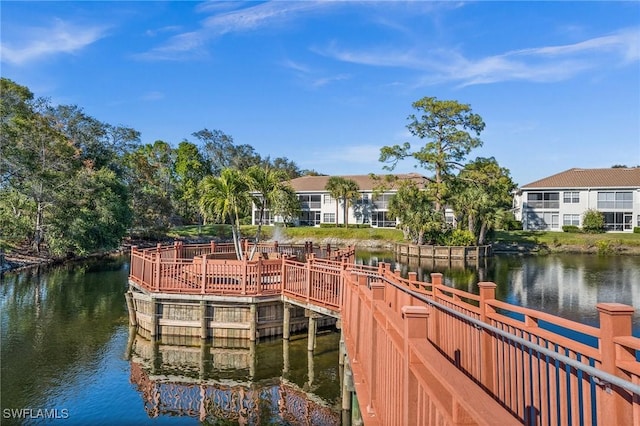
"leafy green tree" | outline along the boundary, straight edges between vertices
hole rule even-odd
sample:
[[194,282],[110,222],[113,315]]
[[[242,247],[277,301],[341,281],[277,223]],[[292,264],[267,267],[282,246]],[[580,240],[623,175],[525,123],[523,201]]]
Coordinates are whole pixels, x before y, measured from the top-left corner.
[[36,112],[27,120],[21,122],[15,132],[15,138],[10,141],[12,145],[12,187],[31,199],[35,208],[35,221],[31,238],[32,244],[35,251],[39,252],[46,236],[48,212],[54,202],[57,192],[72,182],[76,172],[81,165],[78,160],[78,150],[61,132],[56,129],[55,119],[48,113],[49,109],[46,105],[43,110]]
[[209,175],[219,176],[222,170],[230,166],[229,154],[233,149],[233,138],[219,130],[210,130],[206,128],[192,134],[195,137],[202,143],[202,152],[209,169]]
[[287,176],[289,180],[302,176],[303,172],[299,168],[296,163],[290,160],[286,157],[278,157],[272,160],[268,156],[265,162],[275,169],[283,171]]
[[98,170],[87,168],[80,170],[73,183],[67,186],[57,194],[57,200],[51,208],[53,212],[47,235],[47,242],[51,254],[60,255],[68,253],[85,254],[102,250],[108,250],[118,247],[131,222],[132,214],[128,202],[128,190],[124,183],[113,170],[104,167]]
[[467,229],[476,237],[476,244],[480,245],[484,244],[488,231],[495,228],[495,225],[501,221],[506,211],[510,210],[512,206],[512,192],[516,187],[510,176],[509,171],[505,168],[500,167],[495,158],[484,158],[480,157],[466,165],[456,178],[450,199],[450,203],[459,216],[466,219]]
[[79,151],[79,160],[87,167],[98,169],[106,166],[122,175],[121,157],[139,146],[140,133],[134,129],[106,124],[86,114],[80,107],[73,105],[61,105],[51,109],[51,114],[55,119],[57,129],[66,136]]
[[198,220],[199,210],[198,206],[199,198],[198,185],[207,173],[206,163],[201,153],[196,145],[187,141],[182,141],[175,151],[175,177],[176,181],[175,188],[175,198],[178,204],[178,210],[183,219],[192,224]]
[[131,197],[131,207],[134,219],[132,225],[135,229],[153,233],[163,231],[169,228],[172,220],[175,215],[172,199],[175,189],[174,166],[174,152],[167,142],[157,141],[153,144],[147,144],[142,146],[135,151],[126,155],[124,161],[126,167],[127,183],[130,189]]
[[238,170],[232,169],[223,169],[219,177],[209,175],[204,178],[201,184],[201,189],[200,208],[205,219],[217,220],[220,224],[228,221],[231,225],[233,240],[238,260],[242,260],[244,256],[240,242],[241,237],[239,212],[249,204],[248,188],[246,181]]
[[390,200],[388,208],[388,213],[399,220],[399,225],[403,231],[405,239],[409,240],[416,244],[432,243],[436,242],[440,234],[447,231],[448,227],[444,219],[444,213],[434,210],[434,202],[429,193],[419,188],[414,182],[408,181],[401,181],[397,192]]
[[[9,228],[12,237],[18,238],[20,233],[29,240],[37,252],[45,242],[53,254],[81,251],[84,244],[90,246],[87,235],[74,234],[69,215],[76,211],[70,204],[93,203],[93,214],[114,215],[121,218],[126,228],[127,215],[120,216],[118,211],[127,204],[126,191],[121,191],[122,181],[115,171],[121,171],[118,153],[124,152],[130,144],[136,144],[138,133],[131,129],[111,127],[87,115],[78,106],[52,106],[46,99],[35,99],[29,90],[7,79],[1,79],[2,89],[1,93],[0,196],[7,204],[0,208],[0,222],[14,221]],[[106,223],[94,217],[92,225],[93,233],[101,245],[92,248],[113,248],[113,241],[100,237],[100,233],[111,233],[118,242],[124,233],[123,229],[111,223]],[[85,191],[73,190],[91,182],[93,176],[103,176],[106,172],[110,176],[110,188],[121,194],[116,203],[109,203],[107,199],[94,199],[100,196],[107,197],[106,193],[84,187]],[[31,230],[26,233],[28,223]]]
[[13,189],[7,188],[0,188],[0,239],[5,238],[9,240],[22,240],[32,232],[35,221],[34,215],[36,210],[32,200],[25,195]]
[[301,202],[293,188],[288,185],[286,185],[275,193],[272,200],[270,208],[274,216],[278,216],[282,217],[285,225],[292,222],[295,218],[300,216],[301,212]]
[[238,170],[243,170],[251,166],[261,164],[262,160],[259,154],[257,154],[252,146],[247,144],[235,145],[232,137],[219,130],[210,130],[206,128],[192,134],[195,137],[202,143],[202,151],[211,175],[219,176],[222,170],[226,168],[234,168]]
[[482,141],[478,137],[486,125],[480,116],[473,113],[469,105],[450,100],[442,101],[434,97],[425,97],[413,103],[412,107],[420,112],[419,116],[412,114],[408,117],[411,122],[407,127],[412,135],[427,141],[423,147],[417,150],[412,150],[409,141],[401,145],[386,146],[381,148],[380,161],[388,163],[387,169],[393,170],[397,164],[399,160],[412,157],[423,167],[434,172],[434,178],[428,189],[431,193],[435,202],[435,210],[441,212],[449,192],[449,183],[455,169],[462,168],[462,163],[471,150],[482,145]]
[[584,212],[583,216],[582,227],[585,233],[601,233],[605,231],[604,224],[605,226],[603,213],[599,211],[594,209],[589,209]]

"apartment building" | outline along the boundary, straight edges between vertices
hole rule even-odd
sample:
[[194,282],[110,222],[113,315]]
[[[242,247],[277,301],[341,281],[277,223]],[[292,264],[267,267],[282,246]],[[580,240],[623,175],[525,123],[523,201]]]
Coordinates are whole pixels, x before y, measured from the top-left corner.
[[[355,181],[359,188],[359,198],[354,202],[350,202],[347,213],[347,220],[349,224],[367,224],[374,227],[394,228],[397,223],[396,218],[389,215],[388,210],[389,201],[397,191],[397,184],[391,184],[385,183],[385,175],[375,178],[370,175],[346,175],[340,177]],[[296,225],[317,226],[323,223],[332,224],[343,224],[344,208],[342,200],[335,200],[325,188],[330,176],[304,176],[289,181],[301,201],[302,209],[302,215],[295,221]],[[397,177],[397,181],[408,180],[415,182],[419,187],[424,187],[426,180],[425,176],[415,173],[392,175]],[[281,220],[269,212],[265,212],[262,224],[272,224]],[[252,223],[256,225],[259,218],[259,213],[254,204],[252,215]]]
[[582,226],[582,219],[586,210],[593,209],[603,212],[606,230],[616,232],[632,232],[634,227],[640,226],[640,168],[621,168],[591,169],[573,168],[522,186],[514,195],[514,211],[517,219],[522,221],[524,230],[537,230],[562,231],[562,225]]

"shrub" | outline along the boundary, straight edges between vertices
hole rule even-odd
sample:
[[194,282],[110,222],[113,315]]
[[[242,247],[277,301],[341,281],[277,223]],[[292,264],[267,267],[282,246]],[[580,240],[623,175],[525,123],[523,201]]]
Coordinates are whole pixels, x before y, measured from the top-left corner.
[[640,227],[634,227],[633,229],[633,233],[637,233],[640,234]]
[[438,243],[442,245],[451,246],[471,246],[475,245],[476,241],[475,237],[471,231],[455,229],[449,232],[442,234],[442,238],[438,238]]
[[610,240],[600,240],[596,242],[596,244],[597,250],[599,255],[606,255],[611,254],[614,252],[614,248]]
[[596,210],[590,209],[584,212],[583,219],[583,228],[584,232],[589,233],[600,233],[604,232],[604,217],[602,213]]
[[572,225],[563,225],[562,228],[563,232],[572,233],[581,233],[582,231],[578,226]]

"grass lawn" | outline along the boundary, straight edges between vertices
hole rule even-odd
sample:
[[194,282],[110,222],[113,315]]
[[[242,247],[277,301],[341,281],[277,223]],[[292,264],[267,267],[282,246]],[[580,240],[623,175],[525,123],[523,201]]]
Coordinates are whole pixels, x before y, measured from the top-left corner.
[[507,243],[518,242],[525,242],[537,244],[544,244],[548,246],[558,246],[565,245],[590,247],[595,245],[599,241],[606,241],[613,245],[636,246],[640,246],[640,234],[628,233],[612,233],[590,234],[576,233],[554,232],[530,231],[496,231],[494,237],[494,241]]
[[[281,235],[283,239],[319,239],[330,238],[364,240],[375,240],[395,242],[402,242],[403,235],[401,231],[394,229],[372,228],[330,228],[308,227],[280,227],[277,232]],[[201,226],[194,225],[190,226],[176,227],[169,231],[167,235],[171,238],[189,238],[208,237],[231,238],[231,231],[229,225],[205,225]],[[242,225],[241,230],[242,236],[253,238],[257,230],[257,226],[251,225]],[[270,239],[273,237],[275,230],[274,226],[262,226],[262,239]]]
[[[601,246],[608,247],[622,246],[633,247],[640,247],[640,234],[628,233],[613,233],[591,234],[556,232],[528,231],[495,231],[493,241],[497,243],[527,243],[554,248],[565,246],[571,246],[588,248]],[[401,231],[396,229],[372,228],[330,228],[308,227],[289,227],[277,229],[283,239],[308,240],[319,240],[327,238],[332,238],[348,240],[375,240],[389,242],[403,242],[403,235]],[[171,238],[183,238],[216,237],[226,239],[232,238],[229,225],[205,225],[200,227],[195,225],[174,228],[167,234]],[[257,226],[249,225],[242,225],[241,230],[243,236],[253,238],[256,232]],[[262,226],[263,239],[272,239],[275,230],[274,226]]]

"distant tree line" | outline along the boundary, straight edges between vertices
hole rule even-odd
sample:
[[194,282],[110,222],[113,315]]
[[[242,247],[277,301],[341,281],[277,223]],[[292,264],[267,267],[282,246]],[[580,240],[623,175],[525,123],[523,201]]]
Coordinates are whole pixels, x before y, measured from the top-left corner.
[[[220,130],[203,129],[192,134],[194,141],[183,140],[175,147],[163,140],[142,145],[139,132],[132,128],[104,123],[88,115],[76,105],[52,105],[49,100],[35,97],[29,89],[3,77],[0,82],[0,240],[28,244],[37,252],[44,247],[53,255],[80,254],[116,248],[127,233],[145,237],[163,234],[170,226],[214,222],[231,224],[239,255],[239,226],[251,222],[251,204],[257,207],[257,223],[262,224],[266,212],[283,218],[294,219],[300,211],[300,201],[286,181],[307,174],[319,175],[314,170],[302,170],[287,157],[263,157],[249,144],[235,144],[233,138]],[[493,158],[465,159],[472,150],[482,145],[479,135],[485,125],[480,116],[473,113],[468,105],[426,97],[411,104],[420,113],[410,115],[408,129],[416,137],[425,141],[425,145],[414,149],[409,142],[381,148],[380,159],[390,171],[401,159],[412,158],[432,174],[423,189],[412,182],[389,182],[380,180],[380,191],[391,183],[400,189],[389,203],[389,214],[398,219],[407,239],[419,244],[432,243],[455,245],[483,244],[492,229],[508,227],[513,221],[511,193],[516,187],[506,170]],[[343,205],[343,224],[347,226],[347,208],[360,196],[355,182],[339,177],[331,177],[325,189]],[[446,221],[444,212],[448,206],[456,213],[456,225]],[[262,233],[259,225],[254,239],[258,242]]]
[[[234,143],[233,138],[219,130],[204,129],[193,133],[194,141],[184,140],[175,147],[161,139],[149,144],[141,144],[139,132],[132,128],[104,123],[86,114],[80,107],[73,105],[52,105],[49,100],[35,97],[29,89],[3,77],[0,82],[0,240],[27,243],[37,252],[46,247],[52,255],[81,254],[115,248],[129,231],[147,234],[166,231],[171,225],[198,224],[207,219],[233,223],[229,215],[213,215],[201,198],[203,186],[224,176],[223,171],[228,169],[248,171],[247,176],[260,174],[259,170],[285,180],[317,172],[300,169],[294,162],[284,157],[273,158],[260,156],[251,145]],[[235,219],[239,222],[250,222],[250,202],[238,203]],[[247,188],[256,188],[256,179]]]

